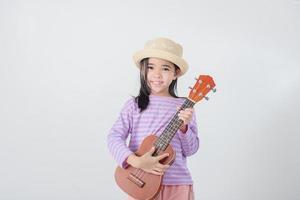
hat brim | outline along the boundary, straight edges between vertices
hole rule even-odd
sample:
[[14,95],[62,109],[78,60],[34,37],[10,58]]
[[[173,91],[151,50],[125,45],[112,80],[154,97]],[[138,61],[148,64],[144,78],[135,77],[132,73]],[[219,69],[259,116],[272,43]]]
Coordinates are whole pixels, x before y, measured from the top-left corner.
[[153,57],[162,59],[166,60],[175,64],[180,68],[180,72],[179,76],[182,76],[188,69],[188,65],[186,61],[180,57],[177,56],[173,54],[171,54],[165,51],[154,49],[156,50],[150,49],[146,49],[139,51],[134,54],[133,59],[137,67],[141,68],[140,63],[142,59],[147,58]]

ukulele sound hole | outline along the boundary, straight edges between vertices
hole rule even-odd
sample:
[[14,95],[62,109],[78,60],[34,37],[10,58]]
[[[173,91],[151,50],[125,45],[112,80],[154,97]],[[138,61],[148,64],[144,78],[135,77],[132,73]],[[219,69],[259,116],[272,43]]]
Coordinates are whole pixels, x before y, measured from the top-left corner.
[[138,186],[138,187],[142,188],[145,184],[144,182],[137,177],[131,173],[130,174],[127,178],[132,182]]

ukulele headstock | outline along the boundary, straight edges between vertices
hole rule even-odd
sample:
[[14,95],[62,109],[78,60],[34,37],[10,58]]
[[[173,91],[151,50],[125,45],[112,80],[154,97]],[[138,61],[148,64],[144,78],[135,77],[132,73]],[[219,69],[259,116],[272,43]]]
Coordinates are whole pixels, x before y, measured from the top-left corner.
[[199,75],[199,77],[195,79],[197,80],[193,88],[190,88],[191,90],[189,94],[189,99],[195,102],[199,102],[200,101],[204,98],[208,101],[208,97],[206,97],[207,93],[208,93],[211,91],[216,92],[215,85],[214,81],[212,77],[207,75]]

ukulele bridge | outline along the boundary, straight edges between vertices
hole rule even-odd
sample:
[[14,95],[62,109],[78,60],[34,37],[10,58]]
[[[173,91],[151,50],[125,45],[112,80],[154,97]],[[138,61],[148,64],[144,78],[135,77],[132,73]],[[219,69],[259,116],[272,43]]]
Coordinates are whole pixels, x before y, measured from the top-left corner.
[[127,176],[128,179],[139,187],[142,188],[145,184],[142,180],[135,176],[134,174],[130,173],[128,177]]

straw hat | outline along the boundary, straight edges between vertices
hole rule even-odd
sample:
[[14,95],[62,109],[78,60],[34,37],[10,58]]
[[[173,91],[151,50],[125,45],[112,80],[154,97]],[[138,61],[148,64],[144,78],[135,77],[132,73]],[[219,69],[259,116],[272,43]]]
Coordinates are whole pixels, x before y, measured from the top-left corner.
[[165,38],[157,38],[147,42],[142,50],[139,51],[134,54],[133,59],[136,65],[140,68],[140,63],[142,59],[147,58],[153,57],[162,59],[166,60],[175,64],[180,68],[180,72],[179,76],[183,75],[188,69],[188,65],[186,61],[182,58],[183,51],[182,46],[169,39]]

